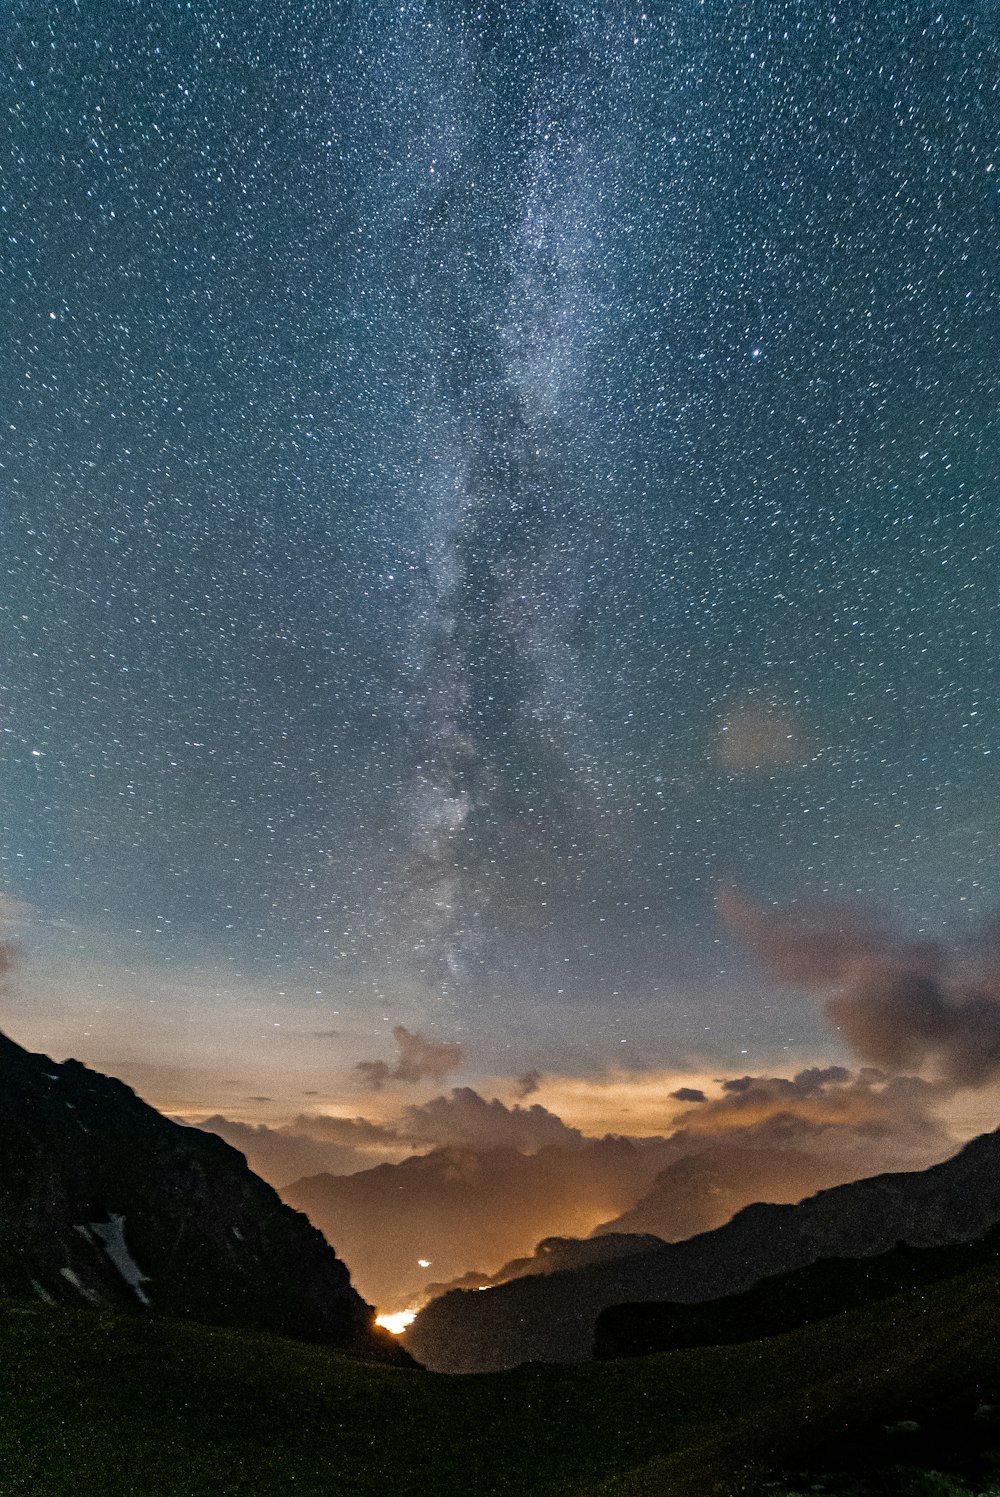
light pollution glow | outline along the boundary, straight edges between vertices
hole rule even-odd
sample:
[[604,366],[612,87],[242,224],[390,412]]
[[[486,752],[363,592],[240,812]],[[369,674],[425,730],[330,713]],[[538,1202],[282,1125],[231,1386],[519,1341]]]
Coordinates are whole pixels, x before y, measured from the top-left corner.
[[376,1316],[376,1324],[394,1335],[401,1335],[415,1319],[417,1313],[416,1309],[408,1308],[401,1311],[392,1313],[381,1313]]

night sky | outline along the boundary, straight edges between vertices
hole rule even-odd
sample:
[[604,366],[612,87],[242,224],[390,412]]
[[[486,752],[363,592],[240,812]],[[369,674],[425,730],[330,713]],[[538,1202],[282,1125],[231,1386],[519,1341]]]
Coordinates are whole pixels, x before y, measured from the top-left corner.
[[0,911],[26,950],[3,1020],[17,1037],[86,1059],[215,1068],[214,1106],[281,1071],[285,1090],[351,1087],[358,1059],[395,1063],[394,1025],[461,1045],[471,1073],[760,1067],[782,1056],[841,1057],[817,1004],[783,995],[715,912],[720,887],[759,902],[850,900],[911,932],[961,942],[995,914],[1000,890],[998,519],[1000,512],[1000,11],[995,0],[958,4],[607,4],[108,3],[11,0],[3,24],[2,353],[0,357]]

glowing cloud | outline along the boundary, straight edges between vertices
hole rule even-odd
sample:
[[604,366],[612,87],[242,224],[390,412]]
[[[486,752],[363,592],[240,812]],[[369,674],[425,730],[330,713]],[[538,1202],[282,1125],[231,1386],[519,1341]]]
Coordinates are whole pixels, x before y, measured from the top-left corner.
[[756,909],[736,894],[728,891],[719,897],[720,911],[731,927],[747,938],[773,973],[787,984],[833,989],[823,1008],[849,1047],[860,1057],[898,1073],[928,1064],[948,1085],[978,1087],[1000,1077],[1000,965],[988,943],[962,962],[936,942],[907,940],[849,907],[816,905],[780,911]]

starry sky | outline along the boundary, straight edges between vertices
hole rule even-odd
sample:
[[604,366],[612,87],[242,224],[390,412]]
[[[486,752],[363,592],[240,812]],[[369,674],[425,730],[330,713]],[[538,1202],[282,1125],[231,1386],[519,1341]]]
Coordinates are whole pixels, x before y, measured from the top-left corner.
[[795,899],[854,901],[915,932],[958,943],[995,914],[1000,884],[998,677],[1000,14],[995,0],[969,4],[670,3],[318,4],[311,0],[184,0],[123,6],[96,0],[10,0],[4,32],[0,399],[0,913],[27,953],[4,1015],[17,1037],[90,1060],[209,1069],[237,1094],[249,1085],[336,1090],[362,1059],[394,1063],[393,1026],[457,1044],[478,1073],[769,1065],[780,1055],[839,1054],[817,1005],[784,997],[715,912],[720,887],[782,906]]

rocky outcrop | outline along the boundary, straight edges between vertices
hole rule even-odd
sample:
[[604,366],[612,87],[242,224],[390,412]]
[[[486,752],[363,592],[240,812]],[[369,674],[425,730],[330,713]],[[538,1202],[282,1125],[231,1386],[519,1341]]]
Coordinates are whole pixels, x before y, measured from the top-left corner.
[[126,1085],[70,1059],[61,1064],[28,1052],[0,1034],[0,1294],[257,1329],[329,1345],[366,1358],[410,1363],[402,1348],[373,1325],[373,1312],[352,1287],[348,1271],[319,1232],[248,1169],[242,1155],[213,1135],[171,1122],[139,1099]]

